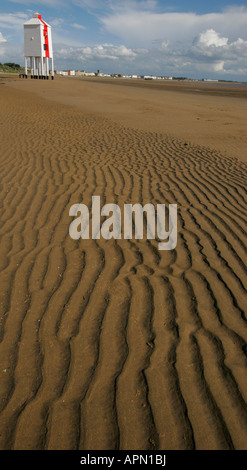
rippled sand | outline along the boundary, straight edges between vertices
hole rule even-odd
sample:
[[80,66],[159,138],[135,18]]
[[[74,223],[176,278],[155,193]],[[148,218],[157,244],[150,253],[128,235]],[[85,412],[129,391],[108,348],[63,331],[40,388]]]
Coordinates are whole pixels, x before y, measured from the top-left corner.
[[[231,148],[224,152],[224,138],[220,149],[221,124],[215,126],[215,147],[210,131],[209,146],[201,124],[197,140],[194,128],[194,108],[188,109],[188,120],[183,122],[185,130],[191,125],[190,138],[184,138],[182,116],[177,128],[172,99],[178,99],[176,90],[166,98],[172,109],[166,133],[163,114],[154,122],[152,114],[163,91],[134,87],[119,87],[105,83],[99,84],[77,80],[72,88],[68,78],[52,82],[3,80],[0,89],[1,170],[0,347],[0,449],[122,449],[127,450],[168,449],[247,449],[247,363],[246,274],[247,188],[244,146],[246,135],[242,129],[242,141],[227,129],[225,136],[236,150],[231,158]],[[121,209],[125,203],[178,203],[178,244],[175,250],[168,252],[158,250],[157,240],[72,240],[69,235],[69,207],[80,201],[90,208],[92,195],[100,195],[102,203],[115,202]],[[214,108],[228,106],[228,98],[244,113],[244,98],[214,96],[212,92],[206,99],[214,101]],[[231,115],[224,115],[222,120],[241,130],[234,118],[234,104]],[[139,109],[150,104],[154,90],[154,109],[146,109],[144,123]],[[193,93],[193,106],[200,105],[202,97]],[[179,93],[180,99],[186,100],[187,93]],[[42,97],[46,86],[49,100]],[[108,102],[104,115],[103,101]]]

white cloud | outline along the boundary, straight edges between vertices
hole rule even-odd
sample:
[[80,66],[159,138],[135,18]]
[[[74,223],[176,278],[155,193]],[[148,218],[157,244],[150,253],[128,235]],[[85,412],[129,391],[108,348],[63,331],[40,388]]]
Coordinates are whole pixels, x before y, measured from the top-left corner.
[[102,10],[120,11],[133,10],[154,10],[158,4],[156,0],[72,0],[72,3],[82,8],[92,10],[97,10],[95,9]]
[[29,15],[26,14],[21,12],[16,12],[18,13],[1,13],[0,16],[0,27],[3,28],[9,29],[18,28],[23,28],[23,23],[29,19]]
[[23,49],[21,45],[17,45],[17,44],[14,45],[8,42],[3,42],[5,43],[0,43],[0,52],[1,62],[13,62],[17,63],[21,65],[24,61],[23,56]]
[[169,45],[170,42],[167,40],[168,41],[163,41],[161,44],[161,48],[163,49],[167,49]]
[[224,61],[218,61],[220,62],[216,62],[213,67],[215,72],[225,71],[224,70]]
[[199,35],[199,37],[195,38],[191,50],[193,54],[198,55],[212,57],[216,59],[222,58],[223,59],[233,59],[238,60],[245,57],[247,54],[247,41],[239,37],[237,40],[230,42],[229,38],[222,37],[215,31],[211,29],[204,32]]
[[146,10],[150,11],[155,10],[158,4],[156,0],[108,0],[108,4],[112,11],[141,11]]
[[4,43],[8,41],[3,37],[3,36],[1,32],[0,33],[0,43]]
[[79,29],[84,30],[87,28],[85,26],[77,23],[74,23],[70,25],[72,26],[72,27],[76,29]]
[[247,39],[247,33],[246,29],[247,19],[247,7],[239,7],[225,10],[223,12],[200,15],[193,13],[159,13],[151,11],[140,11],[129,9],[120,11],[118,10],[101,17],[101,21],[104,27],[107,32],[116,36],[129,46],[148,46],[159,38],[163,42],[169,40],[174,42],[179,41],[183,42],[190,41],[204,31],[212,29],[217,32],[221,36],[241,36]]
[[64,23],[64,19],[62,18],[55,18],[51,20],[52,27],[56,27],[55,28],[62,26]]
[[105,0],[73,0],[72,4],[73,3],[77,6],[82,8],[83,9],[87,9],[91,10],[92,9],[101,9],[103,8],[105,3],[108,3],[103,1]]
[[222,37],[215,31],[212,29],[208,29],[208,30],[200,34],[199,39],[199,44],[207,46],[212,46],[219,47],[226,46],[228,42],[228,38]]
[[[66,0],[38,0],[35,2],[35,5],[46,5],[50,7],[66,6]],[[29,5],[31,4],[32,6],[34,3],[34,1],[32,0],[9,0],[10,2],[15,3]]]
[[176,74],[190,76],[200,75],[204,76],[209,73],[217,74],[222,77],[233,72],[243,74],[245,59],[247,55],[247,7],[234,7],[226,9],[222,12],[199,15],[194,13],[158,13],[154,11],[137,10],[134,6],[136,2],[124,2],[126,8],[117,8],[101,18],[102,25],[106,31],[122,41],[126,47],[132,49],[145,48],[149,51],[145,58],[145,64],[142,55],[137,54],[135,61],[136,66],[143,69],[148,67],[156,73],[160,70],[160,74]]
[[119,46],[115,46],[111,44],[105,44],[92,46],[88,46],[76,48],[66,48],[64,47],[57,50],[56,59],[63,59],[68,58],[71,60],[83,61],[87,60],[104,59],[116,60],[121,59],[131,59],[136,58],[137,54],[134,50],[130,49],[123,45]]

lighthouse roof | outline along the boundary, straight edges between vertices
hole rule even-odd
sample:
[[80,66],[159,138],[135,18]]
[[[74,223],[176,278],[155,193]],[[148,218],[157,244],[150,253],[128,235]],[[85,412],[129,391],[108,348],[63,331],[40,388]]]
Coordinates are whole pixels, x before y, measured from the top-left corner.
[[48,26],[48,27],[51,26],[42,19],[40,14],[36,13],[34,13],[32,18],[26,22],[25,21],[24,26],[29,25],[39,25],[44,24]]

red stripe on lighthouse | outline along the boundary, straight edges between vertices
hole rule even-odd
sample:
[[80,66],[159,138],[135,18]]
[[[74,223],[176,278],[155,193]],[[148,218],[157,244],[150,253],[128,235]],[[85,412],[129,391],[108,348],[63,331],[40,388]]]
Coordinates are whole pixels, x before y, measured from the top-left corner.
[[49,54],[49,49],[48,32],[48,27],[46,23],[42,20],[41,15],[38,15],[38,17],[43,24],[44,26],[43,35],[44,33],[45,43],[46,47],[45,56],[49,58],[50,57]]

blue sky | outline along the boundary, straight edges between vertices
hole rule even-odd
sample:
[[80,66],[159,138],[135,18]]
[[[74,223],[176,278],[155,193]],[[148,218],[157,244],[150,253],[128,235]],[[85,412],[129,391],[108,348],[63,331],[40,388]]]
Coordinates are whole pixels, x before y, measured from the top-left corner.
[[35,12],[39,12],[45,20],[52,26],[55,67],[58,70],[70,68],[91,71],[101,70],[106,73],[145,74],[184,76],[195,78],[214,78],[247,81],[247,8],[246,1],[221,0],[203,2],[175,0],[171,1],[145,0],[45,0],[39,1],[1,0],[0,11],[0,62],[10,61],[23,64],[23,24]]

